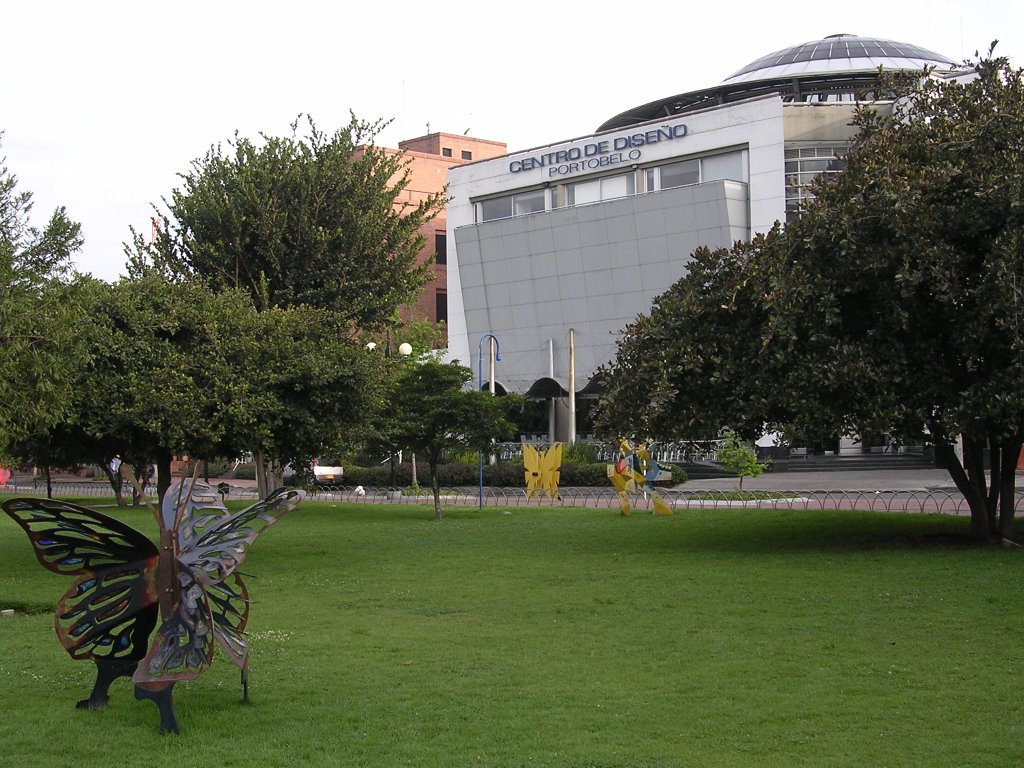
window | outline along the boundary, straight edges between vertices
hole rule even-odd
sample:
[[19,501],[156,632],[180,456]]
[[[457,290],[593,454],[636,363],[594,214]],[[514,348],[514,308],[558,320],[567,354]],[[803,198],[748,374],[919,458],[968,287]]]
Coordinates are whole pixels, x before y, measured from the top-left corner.
[[785,151],[786,214],[788,222],[798,218],[802,207],[814,197],[809,188],[814,179],[822,174],[833,175],[841,170],[844,165],[845,146],[817,146],[815,147],[787,147]]
[[545,211],[547,207],[547,198],[545,190],[541,189],[514,194],[482,201],[477,204],[477,220],[481,222]]
[[700,179],[700,160],[693,159],[660,167],[661,177],[660,189],[667,189],[699,183]]
[[487,221],[503,218],[508,218],[512,216],[512,196],[507,196],[483,201],[479,205],[479,221]]
[[513,195],[513,215],[517,216],[537,212],[545,211],[545,193],[543,189],[534,191]]
[[467,150],[461,150],[461,159],[466,160],[472,160],[472,152]]
[[728,153],[701,158],[701,182],[720,180],[746,181],[746,175],[744,171],[743,152],[731,152]]
[[435,233],[435,263],[440,265],[447,264],[447,258],[446,233]]
[[743,182],[747,182],[746,163],[746,151],[741,150],[703,157],[685,160],[645,170],[645,191],[665,190],[705,182],[720,180],[733,180]]
[[627,196],[635,194],[636,174],[630,173],[622,175],[600,178],[566,185],[566,205],[580,205]]
[[444,147],[446,148],[442,148],[442,156],[447,157],[451,157],[453,156],[452,149],[450,148]]
[[439,289],[435,294],[435,322],[447,322],[448,318],[448,313],[447,292]]

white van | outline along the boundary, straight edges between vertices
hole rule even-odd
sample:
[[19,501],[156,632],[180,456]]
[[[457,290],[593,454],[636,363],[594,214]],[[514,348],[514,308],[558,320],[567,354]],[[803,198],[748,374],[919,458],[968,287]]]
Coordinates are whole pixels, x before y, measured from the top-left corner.
[[343,481],[343,468],[337,459],[313,459],[312,464],[314,478],[314,482],[318,485],[340,485]]

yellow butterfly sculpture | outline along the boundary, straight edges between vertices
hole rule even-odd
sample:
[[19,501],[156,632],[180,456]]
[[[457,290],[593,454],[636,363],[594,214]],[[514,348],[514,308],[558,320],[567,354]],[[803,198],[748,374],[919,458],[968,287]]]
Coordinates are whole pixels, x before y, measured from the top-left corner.
[[531,499],[535,494],[539,495],[545,492],[551,501],[561,500],[558,491],[558,485],[560,478],[560,468],[562,461],[563,443],[553,443],[546,450],[540,451],[534,445],[523,443],[524,476],[525,476],[527,500]]

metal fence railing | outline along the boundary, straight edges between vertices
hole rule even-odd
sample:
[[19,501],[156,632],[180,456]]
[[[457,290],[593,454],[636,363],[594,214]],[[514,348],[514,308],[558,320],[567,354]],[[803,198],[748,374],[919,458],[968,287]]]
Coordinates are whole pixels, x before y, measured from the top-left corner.
[[[831,489],[736,493],[731,491],[659,489],[659,494],[670,508],[680,510],[731,507],[753,507],[777,509],[854,510],[935,514],[970,514],[964,495],[954,489],[854,491]],[[554,501],[540,494],[529,500],[522,488],[485,487],[481,493],[484,506],[519,507],[572,507],[619,508],[619,498],[611,488],[589,487],[568,487],[559,489],[559,499]],[[312,498],[358,503],[433,504],[433,498],[429,490],[420,488],[414,496],[404,489],[329,486],[316,489]],[[443,506],[471,506],[481,504],[480,488],[447,488],[440,489],[440,501]],[[654,510],[649,495],[635,494],[629,498],[634,510]],[[1024,512],[1024,491],[1016,494],[1015,509],[1020,513]]]
[[[735,491],[668,489],[658,493],[670,508],[677,510],[712,509],[724,507],[754,507],[775,509],[854,510],[935,514],[969,514],[969,508],[963,494],[954,489],[852,491],[836,489],[757,491],[741,494]],[[540,494],[529,500],[523,488],[483,487],[482,504],[491,507],[552,507],[619,508],[619,499],[611,487],[560,487],[558,500],[551,500]],[[382,487],[322,486],[310,490],[311,499],[367,504],[406,504],[433,505],[433,496],[429,489],[421,487],[415,491]],[[54,497],[112,497],[113,493],[108,484],[97,482],[54,481],[51,485]],[[475,506],[481,504],[481,490],[477,487],[445,487],[440,490],[440,501],[443,506]],[[46,482],[34,482],[9,483],[1,489],[5,494],[45,496]],[[255,486],[226,484],[225,498],[255,501],[258,497]],[[635,511],[654,510],[650,496],[638,493],[629,497]],[[1015,510],[1024,514],[1024,490],[1016,494]],[[149,485],[146,489],[149,498],[155,498],[155,488]]]
[[[57,480],[51,481],[50,486],[54,497],[113,497],[114,493],[109,483],[85,480],[80,481]],[[47,492],[47,485],[44,479],[22,480],[12,478],[8,483],[0,487],[0,493],[28,496],[45,496]],[[144,491],[149,498],[156,498],[156,487],[151,484],[145,487]],[[131,489],[126,485],[124,491],[126,497],[131,498]]]

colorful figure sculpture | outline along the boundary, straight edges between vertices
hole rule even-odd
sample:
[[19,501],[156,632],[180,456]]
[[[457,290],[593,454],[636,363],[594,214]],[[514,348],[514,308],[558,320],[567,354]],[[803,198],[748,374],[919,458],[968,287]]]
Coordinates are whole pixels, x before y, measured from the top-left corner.
[[[210,666],[216,640],[242,672],[243,690],[247,697],[247,667],[249,648],[243,636],[249,613],[248,593],[237,569],[257,536],[302,501],[303,491],[278,489],[265,500],[231,515],[212,486],[185,479],[173,483],[164,498],[160,514],[150,506],[161,530],[159,547],[138,531],[113,518],[70,503],[38,498],[16,498],[0,505],[28,534],[39,562],[50,571],[78,577],[59,602],[54,619],[57,637],[73,659],[92,659],[97,664],[97,679],[89,698],[78,702],[80,708],[98,709],[107,705],[109,685],[120,676],[132,676],[136,698],[154,700],[159,710],[161,732],[180,732],[171,697],[175,682],[196,678]],[[157,623],[158,613],[161,623],[151,644],[147,641]]]
[[607,473],[620,499],[620,510],[623,516],[629,516],[632,509],[629,494],[639,492],[650,495],[655,514],[664,516],[671,515],[672,511],[654,488],[653,483],[658,477],[661,470],[656,461],[652,458],[648,449],[648,443],[642,443],[634,448],[629,439],[619,438],[620,457],[616,464],[607,465]]
[[534,445],[523,443],[523,458],[527,500],[531,499],[534,494],[546,493],[549,499],[553,501],[561,500],[558,494],[558,485],[560,478],[560,468],[562,461],[563,443],[553,443],[546,450],[540,451]]

